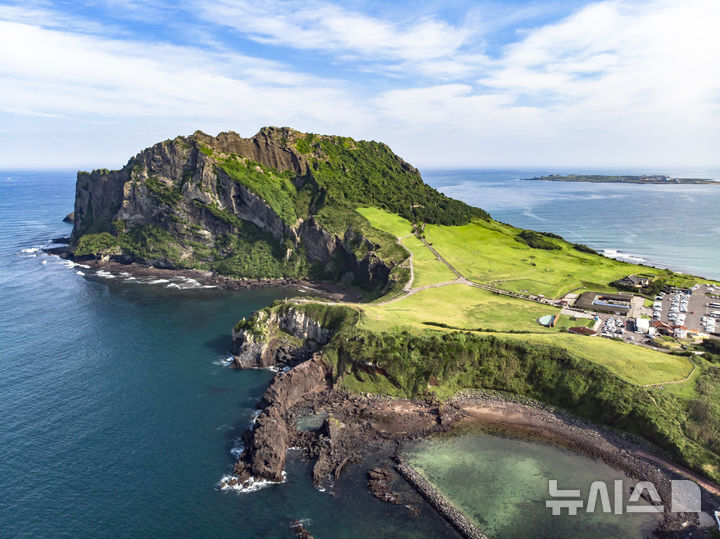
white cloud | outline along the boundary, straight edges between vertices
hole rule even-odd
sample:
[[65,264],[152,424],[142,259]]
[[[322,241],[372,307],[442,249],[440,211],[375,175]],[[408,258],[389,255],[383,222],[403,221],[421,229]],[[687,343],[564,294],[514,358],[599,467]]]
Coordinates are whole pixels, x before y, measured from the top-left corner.
[[272,109],[277,117],[297,117],[297,102],[305,103],[304,115],[328,120],[342,109],[328,110],[323,104],[330,103],[349,105],[331,82],[289,70],[280,64],[237,55],[217,55],[191,48],[105,39],[95,36],[66,33],[23,24],[0,22],[0,64],[3,95],[0,108],[12,112],[23,111],[41,114],[61,114],[78,117],[159,117],[218,118],[243,116],[259,119]]
[[[455,133],[460,143],[452,153],[463,159],[463,151],[480,161],[510,164],[515,161],[538,164],[694,164],[718,163],[717,147],[720,142],[720,36],[715,27],[720,18],[720,4],[714,0],[687,0],[681,3],[661,0],[639,4],[615,1],[595,3],[559,22],[530,31],[524,38],[507,46],[474,86],[469,84],[436,86],[387,91],[376,102],[386,115],[403,124],[405,131],[422,130],[440,139]],[[442,156],[436,156],[435,162],[443,163]]]
[[408,14],[401,22],[394,22],[347,9],[324,1],[270,0],[262,2],[230,0],[200,0],[201,16],[215,23],[232,28],[242,35],[259,42],[318,52],[342,62],[350,60],[363,62],[359,69],[366,69],[370,66],[383,71],[398,72],[409,70],[428,75],[451,77],[468,74],[487,61],[484,56],[464,50],[468,43],[477,41],[478,37],[468,26],[457,26],[430,16],[415,18]]
[[[479,32],[468,22],[459,27],[427,15],[417,19],[410,15],[396,22],[360,14],[323,2],[250,4],[225,0],[204,6],[203,16],[285,52],[291,46],[307,66],[330,59],[344,68],[331,80],[282,62],[249,56],[228,44],[184,46],[115,38],[76,29],[71,20],[37,8],[11,11],[12,22],[0,22],[0,109],[22,130],[59,133],[64,122],[96,146],[114,129],[124,129],[126,143],[112,154],[117,162],[153,140],[135,138],[139,129],[163,138],[199,128],[212,132],[231,128],[248,135],[263,125],[288,125],[307,130],[383,140],[418,165],[667,165],[718,164],[720,139],[720,35],[714,27],[720,18],[720,2],[709,0],[604,1],[592,4],[550,25],[522,30],[493,59],[476,46]],[[341,73],[380,66],[386,76],[374,75],[374,87]],[[0,144],[6,150],[34,143],[5,133]],[[66,21],[71,31],[61,29],[57,20]]]

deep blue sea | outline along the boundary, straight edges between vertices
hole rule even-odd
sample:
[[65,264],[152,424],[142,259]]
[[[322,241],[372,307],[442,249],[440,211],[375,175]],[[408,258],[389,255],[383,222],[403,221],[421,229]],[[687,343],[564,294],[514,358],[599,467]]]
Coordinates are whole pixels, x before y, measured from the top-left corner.
[[53,238],[69,234],[71,227],[60,221],[73,207],[75,172],[0,172],[0,537],[34,536],[47,537],[294,537],[289,526],[294,519],[310,519],[307,528],[318,537],[367,538],[379,533],[387,537],[454,537],[452,530],[425,505],[420,516],[411,518],[407,510],[376,501],[365,486],[364,469],[354,466],[330,494],[313,488],[309,468],[291,451],[287,471],[287,482],[252,493],[222,492],[215,486],[231,469],[238,437],[252,423],[254,408],[274,373],[265,370],[235,371],[223,366],[231,345],[230,330],[238,319],[286,294],[280,289],[239,292],[168,287],[168,283],[148,284],[122,278],[96,277],[86,270],[35,250]]
[[[293,519],[311,519],[308,528],[316,537],[452,537],[452,532],[424,505],[420,517],[411,517],[404,509],[380,503],[369,495],[360,466],[351,467],[331,494],[313,489],[308,466],[290,452],[286,482],[251,493],[222,492],[215,485],[231,468],[238,438],[254,417],[254,407],[273,375],[268,371],[233,371],[224,366],[230,345],[230,329],[238,319],[286,294],[281,290],[234,292],[189,287],[192,283],[149,282],[98,275],[37,250],[55,237],[69,234],[71,227],[60,220],[73,208],[74,171],[40,172],[0,171],[0,536],[78,537],[171,536],[214,537],[293,537],[289,524]],[[667,187],[516,182],[514,178],[556,171],[474,171],[428,171],[425,180],[451,195],[488,209],[496,218],[520,226],[558,232],[568,239],[720,279],[720,187]]]
[[[586,244],[610,256],[632,262],[664,267],[709,278],[720,279],[720,185],[668,185],[604,184],[522,181],[523,178],[531,178],[551,173],[642,174],[649,170],[618,170],[614,169],[586,170],[541,169],[507,170],[429,170],[422,172],[425,181],[448,195],[489,211],[495,219],[520,227],[560,234],[570,241]],[[720,170],[663,170],[659,172],[679,177],[696,177],[720,180]]]

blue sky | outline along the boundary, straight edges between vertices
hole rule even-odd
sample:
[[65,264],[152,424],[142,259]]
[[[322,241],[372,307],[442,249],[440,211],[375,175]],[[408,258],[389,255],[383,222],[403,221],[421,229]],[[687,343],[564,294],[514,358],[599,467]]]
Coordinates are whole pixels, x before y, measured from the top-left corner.
[[37,0],[0,2],[0,167],[118,167],[139,150],[158,141],[200,129],[211,134],[231,129],[249,137],[264,125],[288,125],[300,130],[384,141],[407,160],[419,166],[495,166],[716,167],[720,165],[720,6],[718,0],[490,1],[407,2],[296,0],[65,1]]

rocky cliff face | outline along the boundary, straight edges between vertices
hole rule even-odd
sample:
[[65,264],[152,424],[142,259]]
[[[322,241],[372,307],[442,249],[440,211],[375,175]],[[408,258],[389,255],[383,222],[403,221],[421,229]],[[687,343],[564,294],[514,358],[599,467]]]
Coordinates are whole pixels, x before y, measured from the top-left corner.
[[246,449],[234,466],[233,471],[235,484],[246,484],[251,478],[278,482],[283,480],[283,474],[288,446],[288,427],[283,415],[302,398],[309,394],[326,389],[326,378],[328,370],[322,358],[318,355],[286,372],[276,375],[259,405],[263,410],[258,417],[253,429],[247,433]]
[[286,367],[295,365],[307,359],[332,337],[332,331],[322,326],[303,311],[290,307],[283,310],[263,310],[256,313],[254,321],[245,327],[236,327],[233,331],[233,344],[234,366],[238,368],[249,368]]
[[110,255],[126,262],[134,261],[167,268],[198,268],[236,277],[315,277],[352,283],[367,289],[381,289],[387,284],[391,271],[400,262],[379,255],[377,243],[368,239],[358,227],[342,222],[329,227],[315,214],[327,204],[327,190],[313,177],[313,164],[318,158],[311,152],[304,154],[296,149],[303,134],[287,128],[264,128],[252,138],[243,138],[231,132],[212,137],[201,132],[160,143],[139,153],[120,170],[79,172],[77,178],[72,247],[78,256]]

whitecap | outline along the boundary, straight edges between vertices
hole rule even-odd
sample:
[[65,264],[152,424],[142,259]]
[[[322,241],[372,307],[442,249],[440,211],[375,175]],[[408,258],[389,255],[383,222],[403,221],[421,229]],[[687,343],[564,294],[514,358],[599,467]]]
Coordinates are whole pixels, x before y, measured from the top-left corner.
[[202,288],[207,289],[217,288],[217,286],[215,285],[203,285]]
[[76,271],[76,274],[83,276],[85,276],[85,273],[81,271]]
[[132,280],[136,280],[136,278],[132,276],[128,277],[125,279],[128,281]]
[[156,280],[151,280],[146,283],[148,284],[162,284],[171,282],[167,279],[154,279]]
[[259,480],[251,476],[244,484],[239,482],[231,486],[230,481],[234,479],[237,480],[236,476],[230,475],[226,475],[222,477],[217,486],[223,491],[230,490],[242,493],[247,493],[254,492],[266,487],[277,484],[281,484],[286,482],[286,472],[282,471],[282,481],[277,482],[261,479]]
[[177,278],[184,286],[180,286],[184,289],[191,288],[198,288],[202,286],[201,283],[194,279],[189,277],[183,276],[181,276]]
[[629,253],[627,253],[613,249],[603,249],[603,254],[608,257],[618,260],[637,264],[641,264],[646,262],[646,260],[640,256]]
[[47,263],[47,261],[46,260],[42,260],[41,263],[41,264],[46,265]]
[[166,285],[166,288],[181,289],[181,286],[177,284],[173,283],[170,283]]
[[548,219],[539,216],[532,212],[531,208],[527,208],[522,214],[528,217],[533,218],[540,221],[545,221]]
[[24,253],[35,253],[39,251],[41,249],[37,248],[25,248],[27,249],[23,249],[19,252]]
[[75,263],[75,266],[87,269],[90,269],[91,266],[85,264]]
[[74,262],[67,260],[66,260],[63,262],[65,266],[69,268],[73,268],[76,264]]
[[110,279],[115,278],[115,275],[114,275],[107,271],[103,270],[99,270],[96,274],[98,277]]
[[130,273],[126,272],[120,272],[120,274],[119,275],[123,277],[130,277],[131,275]]
[[233,446],[230,450],[230,454],[236,459],[237,459],[241,456],[245,449],[244,445],[239,437],[238,439],[234,440]]
[[226,358],[221,358],[211,362],[215,365],[226,367],[230,365],[231,365],[234,360],[234,356],[230,356]]

